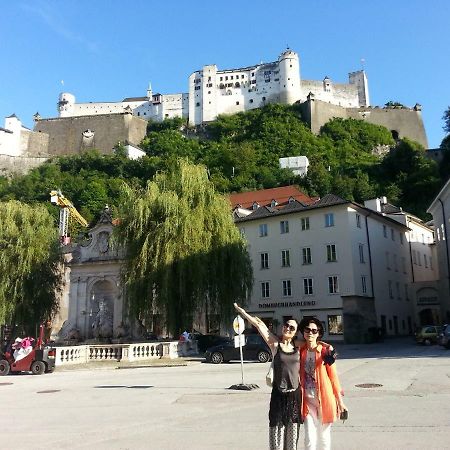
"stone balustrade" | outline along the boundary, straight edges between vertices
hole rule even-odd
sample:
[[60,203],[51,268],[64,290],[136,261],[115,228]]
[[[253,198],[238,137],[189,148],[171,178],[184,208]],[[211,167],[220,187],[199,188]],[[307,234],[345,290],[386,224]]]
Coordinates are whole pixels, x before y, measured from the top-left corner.
[[168,341],[166,342],[154,342],[123,344],[95,344],[66,346],[56,347],[56,366],[62,366],[88,363],[92,361],[126,361],[133,362],[164,358],[173,359],[180,357],[193,355],[197,354],[197,347],[196,342],[189,342]]

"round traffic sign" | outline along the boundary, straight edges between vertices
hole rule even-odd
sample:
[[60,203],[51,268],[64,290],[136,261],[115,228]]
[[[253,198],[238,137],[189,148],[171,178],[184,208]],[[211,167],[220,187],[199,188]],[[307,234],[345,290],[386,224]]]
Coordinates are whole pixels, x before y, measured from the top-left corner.
[[244,319],[240,316],[236,316],[236,317],[233,322],[233,328],[236,334],[242,334],[245,329],[245,324]]

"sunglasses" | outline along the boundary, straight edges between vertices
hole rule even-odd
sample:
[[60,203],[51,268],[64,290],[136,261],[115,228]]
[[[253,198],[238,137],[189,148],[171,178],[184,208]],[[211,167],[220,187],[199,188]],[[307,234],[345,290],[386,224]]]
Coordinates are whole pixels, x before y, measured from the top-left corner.
[[305,333],[317,334],[320,331],[316,328],[314,328],[312,329],[308,327],[305,327],[303,331]]
[[296,327],[288,324],[284,324],[283,327],[291,332],[296,331]]

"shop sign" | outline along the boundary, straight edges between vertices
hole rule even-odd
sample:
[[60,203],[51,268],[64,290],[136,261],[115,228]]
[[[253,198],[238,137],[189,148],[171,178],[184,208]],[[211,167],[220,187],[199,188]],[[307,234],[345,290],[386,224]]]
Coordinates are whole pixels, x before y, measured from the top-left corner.
[[303,301],[287,301],[281,302],[263,303],[259,303],[258,307],[261,309],[270,308],[281,308],[296,307],[315,306],[317,301],[311,300]]
[[419,297],[417,303],[419,305],[438,305],[439,303],[438,298],[435,296],[431,296],[433,297]]

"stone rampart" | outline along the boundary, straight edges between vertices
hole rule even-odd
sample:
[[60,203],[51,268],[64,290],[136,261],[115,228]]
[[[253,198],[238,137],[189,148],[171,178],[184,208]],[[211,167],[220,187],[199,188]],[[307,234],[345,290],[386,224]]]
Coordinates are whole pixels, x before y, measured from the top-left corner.
[[111,114],[44,119],[36,122],[35,131],[49,134],[48,153],[52,155],[68,155],[79,154],[87,150],[94,148],[105,154],[111,154],[118,142],[126,142],[138,146],[146,133],[147,121],[127,113]]
[[40,165],[46,161],[48,157],[19,156],[0,155],[0,176],[10,176],[13,174],[25,174],[30,170]]

